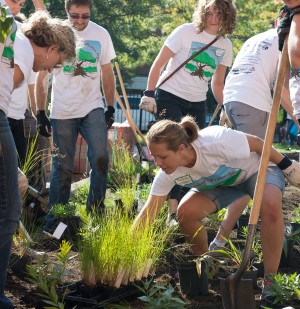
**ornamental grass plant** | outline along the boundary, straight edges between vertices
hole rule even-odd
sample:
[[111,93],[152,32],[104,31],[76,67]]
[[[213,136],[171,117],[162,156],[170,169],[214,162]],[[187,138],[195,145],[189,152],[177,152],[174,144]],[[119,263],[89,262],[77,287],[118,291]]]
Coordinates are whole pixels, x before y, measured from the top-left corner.
[[102,216],[98,216],[94,213],[86,216],[80,232],[80,241],[79,250],[82,274],[82,278],[86,285],[91,286],[102,283],[118,287],[122,284],[141,279],[143,276],[147,276],[150,270],[154,270],[155,266],[163,252],[171,229],[165,226],[165,221],[166,217],[162,216],[152,224],[146,221],[142,229],[132,230],[133,219],[116,206],[106,210]]

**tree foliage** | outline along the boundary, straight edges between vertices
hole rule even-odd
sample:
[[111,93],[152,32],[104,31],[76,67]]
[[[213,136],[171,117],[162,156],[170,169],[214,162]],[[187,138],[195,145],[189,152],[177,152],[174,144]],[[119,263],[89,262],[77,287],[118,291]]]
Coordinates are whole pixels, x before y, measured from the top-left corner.
[[[130,75],[134,74],[137,68],[150,66],[161,48],[167,36],[178,26],[184,23],[191,22],[193,12],[197,4],[197,0],[94,0],[94,6],[91,19],[108,30],[112,38],[117,55],[117,59],[122,70],[122,74],[126,76],[125,72]],[[280,1],[270,0],[236,0],[238,22],[235,32],[230,37],[233,43],[234,49],[234,55],[238,52],[243,42],[248,38],[258,33],[266,30],[272,27],[272,23],[275,19],[281,5]],[[66,14],[64,8],[64,0],[43,0],[53,17],[65,18]],[[23,11],[27,16],[34,10],[31,1],[27,1]]]

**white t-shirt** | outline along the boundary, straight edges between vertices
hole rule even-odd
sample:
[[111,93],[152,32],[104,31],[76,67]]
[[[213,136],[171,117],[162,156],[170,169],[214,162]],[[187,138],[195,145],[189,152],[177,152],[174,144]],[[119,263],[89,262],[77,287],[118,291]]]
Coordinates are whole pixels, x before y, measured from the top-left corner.
[[203,189],[211,189],[217,187],[233,186],[241,183],[245,181],[258,171],[260,156],[255,152],[250,152],[248,141],[245,133],[229,129],[219,126],[210,126],[200,131],[198,139],[192,143],[196,153],[196,163],[192,168],[184,167],[179,167],[171,174],[166,174],[161,168],[156,175],[152,185],[150,195],[163,196],[167,195],[175,184],[185,187]]
[[272,102],[271,91],[272,85],[276,77],[277,66],[279,57],[278,42],[278,37],[276,29],[272,29],[252,37],[246,41],[237,55],[231,70],[226,79],[223,92],[224,98],[224,104],[233,101],[237,101],[246,104],[255,108],[266,112],[270,112]]
[[[15,36],[17,31],[17,27],[14,21],[10,32],[3,43],[0,43],[0,109],[4,111],[7,115],[8,107],[11,97],[11,93],[13,89],[13,64],[12,66],[14,55],[14,46]],[[1,5],[7,9],[7,16],[12,16],[8,9],[5,2],[2,0],[0,0]]]
[[[206,96],[208,89],[208,82],[213,75],[218,65],[221,64],[229,67],[232,63],[232,45],[229,39],[225,38],[220,38],[211,46],[209,48],[193,59],[177,72],[167,81],[163,84],[160,88],[177,96],[192,102],[202,101],[206,100]],[[165,70],[160,77],[157,85],[168,76],[187,59],[193,54],[211,42],[216,36],[209,34],[206,32],[197,33],[193,24],[184,24],[175,29],[167,39],[164,45],[168,47],[175,54],[170,60]]]
[[[7,117],[17,120],[23,119],[25,118],[24,114],[26,110],[28,101],[28,85],[35,84],[36,74],[36,73],[31,70],[30,74],[27,80],[21,84],[21,85],[12,92],[11,100],[9,105]],[[23,56],[21,57],[20,57],[19,50],[17,53],[17,57],[22,59],[15,59],[15,64],[16,62],[25,60]],[[18,30],[21,28],[22,24],[18,22],[17,21]]]
[[56,119],[68,119],[85,117],[89,112],[96,108],[104,107],[104,103],[102,99],[100,76],[101,76],[101,69],[100,65],[108,64],[116,56],[110,36],[106,29],[90,21],[87,27],[82,31],[76,31],[76,33],[81,40],[83,45],[81,46],[75,63],[66,63],[63,68],[54,70],[51,99],[51,110],[50,117]]
[[289,82],[290,95],[292,103],[294,109],[293,113],[297,119],[300,119],[300,72],[293,73],[293,71],[291,71],[291,76]]
[[35,83],[36,77],[36,73],[32,71],[31,72],[28,79],[28,80],[24,82],[21,86],[15,89],[12,93],[11,101],[9,105],[8,113],[7,117],[17,120],[24,119],[25,117],[24,115],[27,107],[28,99],[28,85],[34,85]]

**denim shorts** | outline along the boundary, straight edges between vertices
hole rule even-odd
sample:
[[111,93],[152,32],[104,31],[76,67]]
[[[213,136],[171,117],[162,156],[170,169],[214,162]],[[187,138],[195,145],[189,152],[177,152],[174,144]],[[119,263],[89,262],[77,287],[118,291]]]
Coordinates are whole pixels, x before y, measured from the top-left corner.
[[[258,173],[255,173],[247,180],[237,185],[233,186],[223,187],[206,190],[196,189],[198,188],[192,188],[191,191],[197,192],[201,193],[207,197],[216,204],[218,210],[225,208],[235,201],[248,194],[253,199],[254,194],[257,176]],[[272,184],[276,186],[283,192],[285,187],[285,181],[284,176],[281,170],[276,166],[271,166],[273,167],[268,167],[266,177],[265,184]]]

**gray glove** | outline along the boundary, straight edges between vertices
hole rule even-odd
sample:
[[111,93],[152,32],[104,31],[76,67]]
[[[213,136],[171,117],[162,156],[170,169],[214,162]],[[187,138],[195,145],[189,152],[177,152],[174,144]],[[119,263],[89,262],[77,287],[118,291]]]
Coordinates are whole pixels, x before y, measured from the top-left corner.
[[140,109],[144,110],[153,114],[156,114],[157,112],[157,107],[156,102],[154,96],[154,91],[152,91],[146,90],[145,92],[144,90],[144,95],[141,99],[139,106]]
[[300,165],[297,161],[293,160],[292,161],[292,165],[289,166],[289,167],[282,171],[288,182],[292,185],[296,187],[300,187]]

